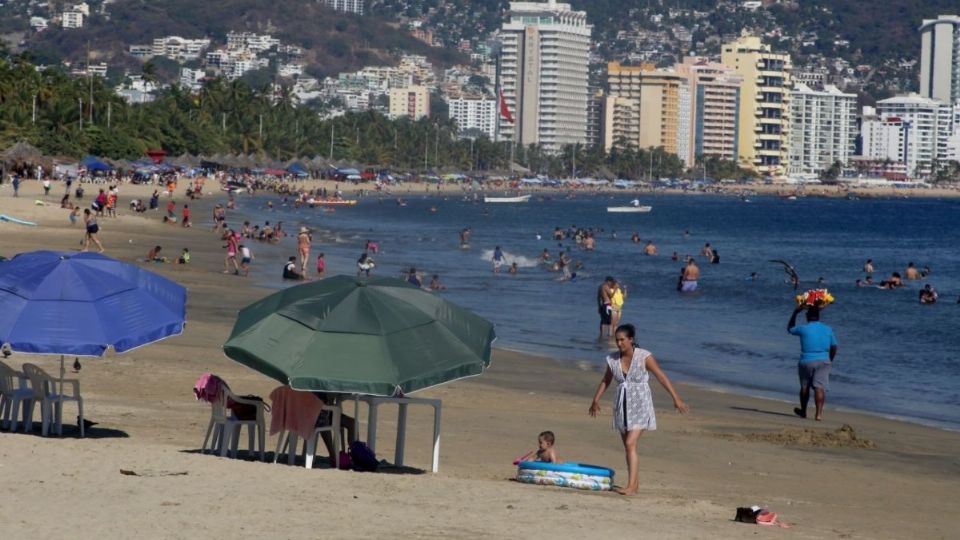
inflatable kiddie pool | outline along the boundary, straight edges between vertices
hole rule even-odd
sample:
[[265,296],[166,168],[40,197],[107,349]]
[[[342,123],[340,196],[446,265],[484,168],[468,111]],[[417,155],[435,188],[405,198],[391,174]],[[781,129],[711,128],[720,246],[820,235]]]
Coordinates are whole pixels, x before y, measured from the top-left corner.
[[614,473],[612,469],[596,465],[573,463],[574,462],[555,463],[532,461],[521,461],[518,465],[517,480],[521,482],[542,485],[549,485],[596,491],[607,491],[612,489]]

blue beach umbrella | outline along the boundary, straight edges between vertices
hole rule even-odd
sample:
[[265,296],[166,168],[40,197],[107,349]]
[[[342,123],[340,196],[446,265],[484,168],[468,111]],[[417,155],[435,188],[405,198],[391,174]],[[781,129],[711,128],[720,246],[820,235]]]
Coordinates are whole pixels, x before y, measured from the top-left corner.
[[[186,289],[173,281],[137,266],[121,262],[100,254],[83,252],[36,251],[20,254],[0,265],[0,343],[6,343],[16,352],[101,357],[111,346],[118,354],[183,332],[186,313]],[[64,374],[63,359],[61,355],[61,382]]]

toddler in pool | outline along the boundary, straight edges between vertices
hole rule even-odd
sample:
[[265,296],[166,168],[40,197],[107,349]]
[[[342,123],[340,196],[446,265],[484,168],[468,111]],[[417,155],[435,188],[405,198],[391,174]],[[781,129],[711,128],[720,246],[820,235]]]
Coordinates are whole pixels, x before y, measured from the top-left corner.
[[559,462],[554,446],[555,440],[555,434],[551,431],[544,431],[538,435],[538,449],[536,452],[536,461],[555,463]]

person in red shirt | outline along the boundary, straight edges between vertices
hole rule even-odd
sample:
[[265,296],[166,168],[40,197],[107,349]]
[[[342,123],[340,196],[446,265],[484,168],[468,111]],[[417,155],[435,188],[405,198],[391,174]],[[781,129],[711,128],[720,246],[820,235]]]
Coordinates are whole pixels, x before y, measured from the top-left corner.
[[182,210],[182,227],[191,227],[192,225],[190,217],[190,212],[188,204],[184,204]]
[[176,205],[174,201],[170,200],[167,204],[167,217],[171,219],[175,219],[175,213]]

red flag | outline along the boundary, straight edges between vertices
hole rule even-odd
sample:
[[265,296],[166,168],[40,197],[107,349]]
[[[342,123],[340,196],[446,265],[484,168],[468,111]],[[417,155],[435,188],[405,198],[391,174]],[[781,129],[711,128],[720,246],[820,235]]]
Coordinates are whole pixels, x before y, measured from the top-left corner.
[[500,112],[501,116],[509,122],[513,124],[514,119],[510,111],[502,90],[500,92]]

